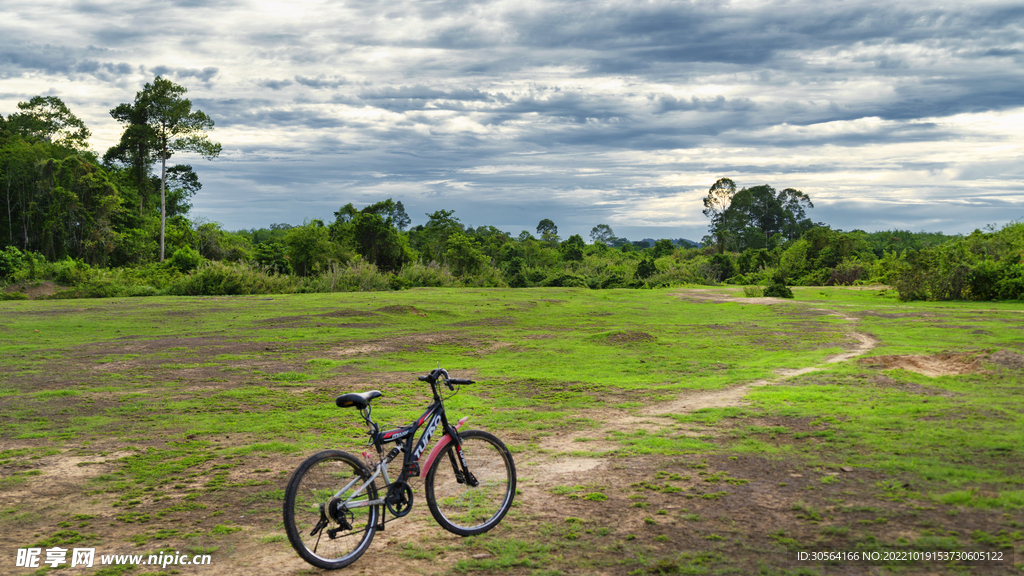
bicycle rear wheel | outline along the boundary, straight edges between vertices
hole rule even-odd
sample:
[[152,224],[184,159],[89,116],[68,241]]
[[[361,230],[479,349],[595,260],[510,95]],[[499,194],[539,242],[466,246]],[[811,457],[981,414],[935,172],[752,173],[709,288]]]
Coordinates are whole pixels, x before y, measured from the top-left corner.
[[[379,511],[377,506],[363,506],[350,509],[342,504],[354,495],[370,475],[363,463],[349,453],[329,449],[311,456],[296,469],[286,489],[283,514],[288,539],[300,556],[310,564],[323,569],[335,569],[344,567],[355,561],[368,549],[376,531]],[[377,499],[376,487],[371,483],[363,492],[348,502],[348,506]],[[336,494],[353,480],[357,480],[346,492]]]
[[476,535],[490,530],[500,522],[511,507],[515,492],[516,476],[514,462],[507,448],[498,438],[486,432],[474,430],[459,433],[462,443],[462,450],[469,471],[479,483],[475,487],[464,481],[460,482],[461,470],[452,464],[458,460],[455,442],[449,444],[433,463],[425,478],[426,500],[433,517],[446,530],[462,536]]

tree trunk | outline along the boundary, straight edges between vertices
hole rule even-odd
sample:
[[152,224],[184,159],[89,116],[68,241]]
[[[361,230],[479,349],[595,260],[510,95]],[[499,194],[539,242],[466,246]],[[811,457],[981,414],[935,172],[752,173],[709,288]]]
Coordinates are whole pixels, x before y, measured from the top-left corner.
[[165,257],[165,219],[166,213],[165,192],[166,170],[166,150],[164,150],[161,155],[162,164],[161,175],[161,186],[160,195],[161,199],[160,242],[160,261],[163,262]]
[[8,227],[9,233],[10,245],[14,246],[13,231],[13,224],[11,202],[11,189],[9,176],[6,180],[6,184],[7,192],[6,196],[8,212]]

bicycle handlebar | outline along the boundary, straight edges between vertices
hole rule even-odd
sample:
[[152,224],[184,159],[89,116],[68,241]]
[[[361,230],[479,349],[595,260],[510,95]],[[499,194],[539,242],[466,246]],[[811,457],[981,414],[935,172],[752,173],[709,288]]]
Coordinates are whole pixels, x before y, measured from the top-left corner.
[[451,378],[445,368],[437,368],[427,375],[418,377],[419,381],[424,381],[436,384],[440,376],[444,376],[444,383],[450,390],[454,390],[454,385],[471,384],[476,383],[472,380],[468,379]]

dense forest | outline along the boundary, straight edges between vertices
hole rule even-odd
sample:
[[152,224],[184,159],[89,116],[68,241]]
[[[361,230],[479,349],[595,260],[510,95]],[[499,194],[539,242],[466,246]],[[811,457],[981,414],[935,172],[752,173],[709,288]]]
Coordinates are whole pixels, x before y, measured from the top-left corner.
[[279,223],[256,229],[228,231],[215,222],[191,215],[191,199],[202,186],[191,165],[169,163],[175,152],[190,151],[214,159],[221,146],[208,138],[214,120],[192,107],[184,88],[158,76],[129,102],[112,109],[111,116],[125,127],[120,142],[100,156],[88,148],[89,130],[57,96],[40,96],[18,104],[18,111],[0,117],[0,284],[4,300],[26,297],[13,286],[51,279],[63,288],[53,297],[85,297],[393,290],[424,286],[640,288],[721,283],[744,285],[748,295],[792,296],[787,286],[882,284],[896,288],[901,299],[969,300],[1024,299],[1024,223],[1017,222],[963,236],[896,230],[876,232],[835,230],[810,218],[811,196],[789,187],[779,191],[768,185],[739,189],[729,177],[714,182],[703,202],[710,230],[702,242],[619,238],[608,224],[596,224],[586,240],[577,234],[562,239],[553,220],[541,218],[535,230],[513,235],[492,226],[466,227],[453,210],[438,209],[415,227],[401,202],[385,199],[362,208],[347,203],[326,219],[310,219],[299,225]]

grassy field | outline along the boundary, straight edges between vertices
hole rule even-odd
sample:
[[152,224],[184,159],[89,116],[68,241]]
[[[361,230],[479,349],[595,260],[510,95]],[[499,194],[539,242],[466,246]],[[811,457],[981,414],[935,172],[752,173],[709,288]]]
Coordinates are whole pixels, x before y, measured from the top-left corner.
[[[463,540],[433,524],[417,481],[413,513],[379,532],[370,551],[347,571],[362,574],[422,573],[427,574],[1024,574],[1024,305],[1000,303],[899,303],[886,289],[795,288],[795,301],[743,297],[740,288],[643,291],[419,289],[401,292],[237,297],[0,302],[0,573],[34,573],[14,566],[18,547],[94,547],[98,554],[210,553],[212,566],[172,568],[183,574],[319,574],[295,555],[284,536],[279,506],[289,474],[307,456],[326,447],[362,452],[366,436],[355,411],[336,408],[332,399],[342,392],[380,389],[374,418],[388,424],[408,423],[427,405],[429,390],[415,378],[440,364],[456,376],[476,379],[447,402],[449,413],[500,436],[513,450],[520,479],[516,505],[497,530]],[[969,565],[946,562],[799,562],[798,551],[875,551],[937,548],[1002,552],[1001,564]],[[85,568],[87,574],[157,574],[160,566]]]

